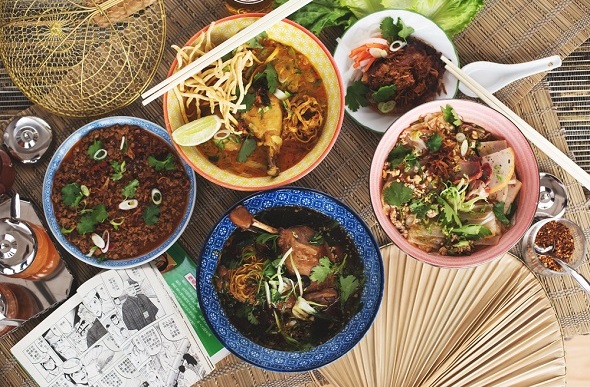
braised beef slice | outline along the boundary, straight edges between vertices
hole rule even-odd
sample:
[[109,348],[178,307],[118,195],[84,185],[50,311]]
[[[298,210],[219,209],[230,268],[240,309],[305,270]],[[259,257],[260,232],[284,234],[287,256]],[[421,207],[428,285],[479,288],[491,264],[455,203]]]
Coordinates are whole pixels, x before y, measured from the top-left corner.
[[430,46],[418,39],[408,38],[408,44],[404,48],[390,54],[384,58],[377,59],[360,80],[372,90],[376,92],[380,87],[394,84],[396,88],[394,99],[396,103],[396,111],[403,110],[414,107],[435,97],[442,90],[442,76],[445,70],[444,65],[440,58],[440,53]]
[[[330,252],[325,243],[321,245],[311,245],[309,242],[316,232],[311,228],[306,226],[299,226],[280,230],[279,234],[278,245],[284,254],[288,249],[292,247],[293,251],[291,255],[293,261],[298,271],[301,275],[309,276],[313,268],[319,264],[319,259],[325,256],[329,256]],[[295,272],[291,258],[287,258],[285,264],[289,272],[294,274]]]

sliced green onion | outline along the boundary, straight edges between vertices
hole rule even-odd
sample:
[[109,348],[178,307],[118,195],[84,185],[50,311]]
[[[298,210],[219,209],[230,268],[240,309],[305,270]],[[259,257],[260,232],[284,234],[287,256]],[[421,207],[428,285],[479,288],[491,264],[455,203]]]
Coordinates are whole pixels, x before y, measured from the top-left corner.
[[87,186],[83,185],[81,185],[80,188],[81,191],[84,196],[88,197],[90,195],[90,191]]
[[229,137],[231,133],[229,130],[225,129],[221,129],[213,136],[214,140],[223,140]]
[[113,227],[116,230],[118,230],[118,227],[122,224],[124,223],[124,219],[122,216],[121,218],[117,218],[121,220],[119,221],[115,219],[111,220],[109,220],[109,222]]
[[64,227],[61,227],[60,230],[64,235],[70,234],[76,227],[71,227],[73,228],[68,229]]
[[138,205],[138,201],[135,199],[129,199],[131,200],[126,200],[122,201],[119,205],[119,209],[124,210],[130,210],[136,208]]
[[106,150],[102,148],[101,148],[94,153],[93,158],[95,160],[101,160],[107,157],[108,154]]
[[269,286],[267,282],[265,280],[264,284],[265,288],[266,297],[269,307],[271,307],[272,306],[271,301],[271,295]]
[[159,205],[162,201],[162,195],[160,191],[156,188],[153,188],[151,192],[151,198],[154,204]]
[[278,98],[278,99],[282,101],[288,99],[291,95],[291,93],[287,91],[283,91],[277,88],[274,93],[274,96]]
[[293,259],[293,258],[292,254],[290,257],[292,265],[296,275],[299,289],[299,292],[302,297],[303,294],[303,286],[301,276],[297,268]]
[[91,257],[98,248],[99,247],[93,246],[89,249],[91,250],[86,254],[87,257]]
[[125,145],[126,140],[124,135],[121,140],[120,146],[120,150],[123,150]]

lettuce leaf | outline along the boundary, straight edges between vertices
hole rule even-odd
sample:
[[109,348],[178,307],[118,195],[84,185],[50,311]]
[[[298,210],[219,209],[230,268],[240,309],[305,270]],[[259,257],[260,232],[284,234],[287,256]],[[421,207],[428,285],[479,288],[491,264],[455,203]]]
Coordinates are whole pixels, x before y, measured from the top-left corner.
[[[306,28],[316,35],[320,35],[323,29],[330,27],[335,27],[339,26],[345,29],[349,28],[352,24],[358,20],[350,8],[340,4],[340,0],[316,0],[290,15],[288,18]],[[275,8],[287,2],[287,0],[275,0]]]
[[339,2],[341,6],[348,8],[358,19],[372,13],[386,9],[383,5],[381,0],[340,0]]
[[398,8],[411,10],[421,14],[429,18],[442,28],[446,32],[448,36],[452,37],[462,31],[474,18],[484,4],[484,0],[382,0],[381,3],[386,8]]

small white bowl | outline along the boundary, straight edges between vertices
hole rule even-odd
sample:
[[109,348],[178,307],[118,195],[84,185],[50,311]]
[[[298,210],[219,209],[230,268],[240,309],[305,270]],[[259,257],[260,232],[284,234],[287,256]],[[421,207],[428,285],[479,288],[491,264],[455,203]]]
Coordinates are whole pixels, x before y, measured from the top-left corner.
[[[384,18],[391,17],[396,21],[399,17],[406,25],[411,27],[415,30],[412,36],[421,40],[431,46],[454,63],[459,65],[458,57],[452,41],[438,25],[429,19],[415,12],[404,10],[389,9],[373,13],[359,20],[344,33],[337,46],[334,55],[335,62],[342,76],[345,89],[352,83],[353,67],[353,61],[349,57],[350,51],[363,43],[374,31],[379,29],[379,25]],[[346,113],[359,124],[370,130],[383,134],[402,114],[381,114],[369,107],[360,107],[355,113],[345,106]],[[443,74],[444,91],[434,99],[451,99],[456,95],[458,88],[458,80],[448,72]]]

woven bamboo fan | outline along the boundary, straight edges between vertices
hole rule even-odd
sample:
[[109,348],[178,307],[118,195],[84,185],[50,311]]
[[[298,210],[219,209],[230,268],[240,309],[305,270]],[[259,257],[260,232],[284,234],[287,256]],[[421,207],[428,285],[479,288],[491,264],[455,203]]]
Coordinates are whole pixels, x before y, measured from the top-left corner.
[[0,53],[3,63],[16,86],[33,102],[54,113],[72,117],[85,117],[101,115],[125,106],[134,101],[151,81],[161,59],[165,41],[165,14],[163,0],[8,0],[0,2]]
[[508,254],[490,263],[472,269],[454,270],[438,268],[421,263],[407,256],[394,246],[382,248],[386,284],[381,309],[372,327],[360,343],[344,357],[319,370],[335,386],[402,386],[565,385],[565,365],[563,341],[555,313],[540,284],[519,260]]

